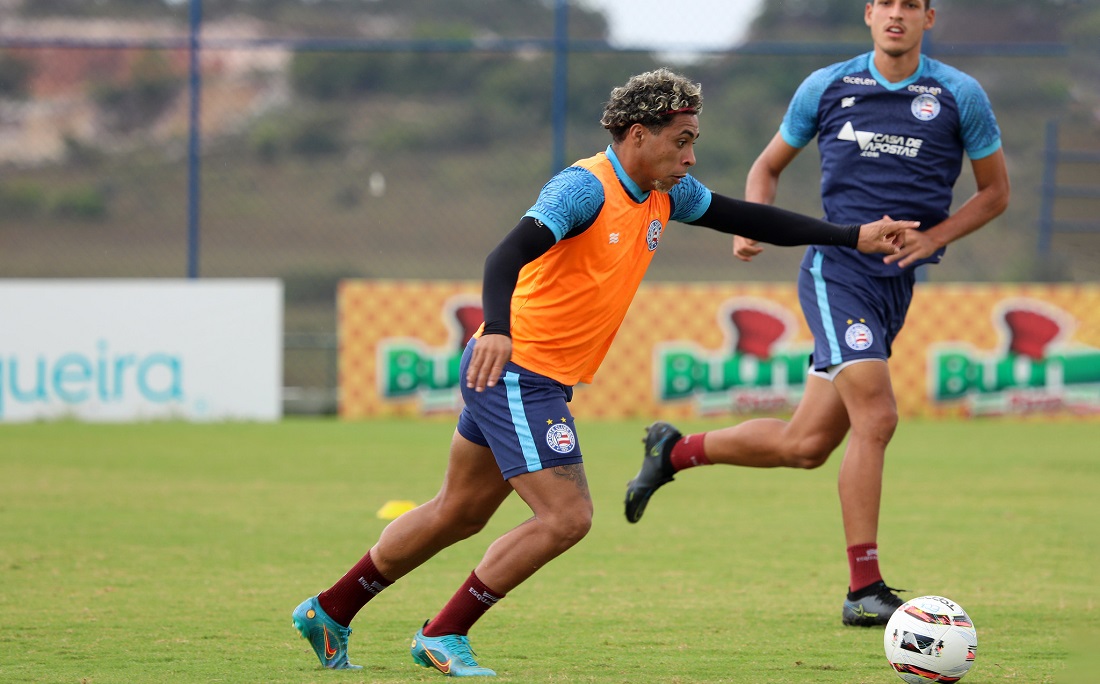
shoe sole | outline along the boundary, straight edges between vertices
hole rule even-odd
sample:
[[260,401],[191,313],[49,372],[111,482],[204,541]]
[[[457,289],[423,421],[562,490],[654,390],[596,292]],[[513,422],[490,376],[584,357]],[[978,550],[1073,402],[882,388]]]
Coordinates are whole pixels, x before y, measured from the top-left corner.
[[293,620],[293,624],[295,628],[299,633],[302,638],[308,639],[308,628],[305,627],[303,623],[299,621],[299,619],[295,617]]
[[[306,640],[313,647],[312,642],[309,637],[308,628],[301,622],[297,616],[293,616],[292,621],[294,626],[297,630],[302,638]],[[354,664],[347,662],[344,667],[335,668],[325,664],[324,660],[321,659],[320,655],[315,652],[315,656],[319,659],[323,668],[334,670],[358,670],[363,669],[363,666]]]
[[[639,495],[640,499],[636,499],[629,494],[624,503],[626,510],[626,516],[629,523],[637,523],[642,517],[647,506],[648,502],[655,490],[651,490],[647,495]],[[634,481],[632,480],[628,485],[628,490],[633,487]],[[637,501],[637,505],[632,511],[630,505]]]
[[843,625],[848,626],[868,628],[871,627],[884,627],[888,622],[888,620],[856,620],[842,619]]
[[496,673],[490,674],[457,674],[453,672],[446,672],[440,669],[429,659],[422,658],[416,653],[411,653],[412,661],[417,665],[423,668],[442,673],[444,675],[450,677],[496,677]]

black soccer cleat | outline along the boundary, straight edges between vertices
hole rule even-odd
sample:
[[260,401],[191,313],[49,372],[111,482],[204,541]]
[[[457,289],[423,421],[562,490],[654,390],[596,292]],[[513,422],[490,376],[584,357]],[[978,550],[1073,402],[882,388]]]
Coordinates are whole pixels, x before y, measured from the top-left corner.
[[904,602],[895,592],[907,591],[903,589],[890,588],[881,580],[855,593],[849,593],[844,602],[842,612],[843,625],[864,627],[885,626],[893,614]]
[[640,520],[651,496],[659,487],[673,480],[674,471],[670,459],[672,448],[682,437],[681,433],[671,424],[663,422],[656,422],[646,428],[647,432],[644,442],[645,448],[642,466],[635,478],[628,483],[625,501],[625,514],[628,522],[635,523]]

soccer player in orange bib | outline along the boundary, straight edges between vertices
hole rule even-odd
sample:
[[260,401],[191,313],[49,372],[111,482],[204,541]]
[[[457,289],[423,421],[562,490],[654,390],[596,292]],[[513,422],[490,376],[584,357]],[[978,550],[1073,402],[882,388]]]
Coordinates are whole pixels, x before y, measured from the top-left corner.
[[580,439],[569,408],[574,384],[591,382],[611,344],[670,220],[781,245],[812,244],[846,245],[867,252],[896,253],[905,230],[917,223],[882,219],[865,225],[836,225],[769,206],[741,201],[713,193],[690,175],[702,104],[701,86],[664,68],[635,76],[612,92],[601,121],[613,138],[607,149],[558,173],[543,188],[535,203],[485,260],[483,287],[484,324],[466,346],[461,362],[463,409],[452,439],[446,475],[436,497],[391,522],[368,552],[334,586],[304,601],[293,613],[294,625],[310,642],[322,666],[337,669],[352,668],[347,653],[350,622],[368,601],[441,550],[478,532],[514,490],[531,509],[533,517],[496,539],[447,604],[414,635],[411,650],[413,661],[452,676],[493,676],[496,672],[477,663],[467,637],[476,620],[528,577],[586,536],[592,522],[592,505],[582,461]]

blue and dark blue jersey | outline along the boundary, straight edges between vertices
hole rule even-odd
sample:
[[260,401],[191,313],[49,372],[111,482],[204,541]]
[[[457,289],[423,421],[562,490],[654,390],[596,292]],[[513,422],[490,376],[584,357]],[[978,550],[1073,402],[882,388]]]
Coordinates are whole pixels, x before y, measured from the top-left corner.
[[[535,204],[525,215],[539,220],[551,230],[558,241],[580,229],[587,228],[597,217],[605,204],[606,192],[604,185],[592,171],[574,164],[555,175],[543,188]],[[672,208],[669,219],[687,223],[699,219],[711,203],[711,191],[694,177],[688,175],[668,193]],[[643,191],[624,170],[617,156],[609,144],[604,153],[611,163],[619,183],[632,201],[637,204],[647,202],[651,191]]]
[[[784,140],[793,147],[804,148],[816,135],[821,157],[821,192],[826,220],[841,224],[864,224],[888,215],[897,220],[920,220],[922,229],[934,227],[949,215],[953,187],[960,173],[964,151],[973,161],[995,153],[1001,146],[1001,134],[987,96],[975,79],[954,68],[922,55],[917,71],[907,80],[892,84],[878,72],[873,63],[873,51],[811,73],[796,91],[779,130]],[[895,264],[883,265],[881,255],[866,255],[847,247],[817,247],[829,257],[880,275],[896,275],[903,270]],[[943,250],[913,265],[940,261]]]

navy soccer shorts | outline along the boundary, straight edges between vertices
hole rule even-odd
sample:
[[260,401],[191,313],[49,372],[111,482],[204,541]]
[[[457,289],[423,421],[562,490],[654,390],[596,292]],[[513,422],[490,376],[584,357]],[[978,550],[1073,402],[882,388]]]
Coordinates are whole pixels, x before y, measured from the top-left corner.
[[558,466],[583,462],[573,418],[567,406],[572,397],[572,388],[540,374],[536,374],[510,362],[506,364],[502,378],[495,385],[478,392],[466,387],[466,376],[476,339],[471,339],[462,356],[459,376],[462,395],[465,405],[459,417],[457,427],[459,433],[468,440],[491,449],[505,479],[521,474]]
[[888,359],[891,354],[892,343],[902,328],[911,301],[915,276],[912,268],[894,277],[878,277],[857,271],[827,257],[820,251],[810,247],[803,261],[798,280],[799,297],[805,319],[814,339],[812,367],[820,371],[853,360]]

